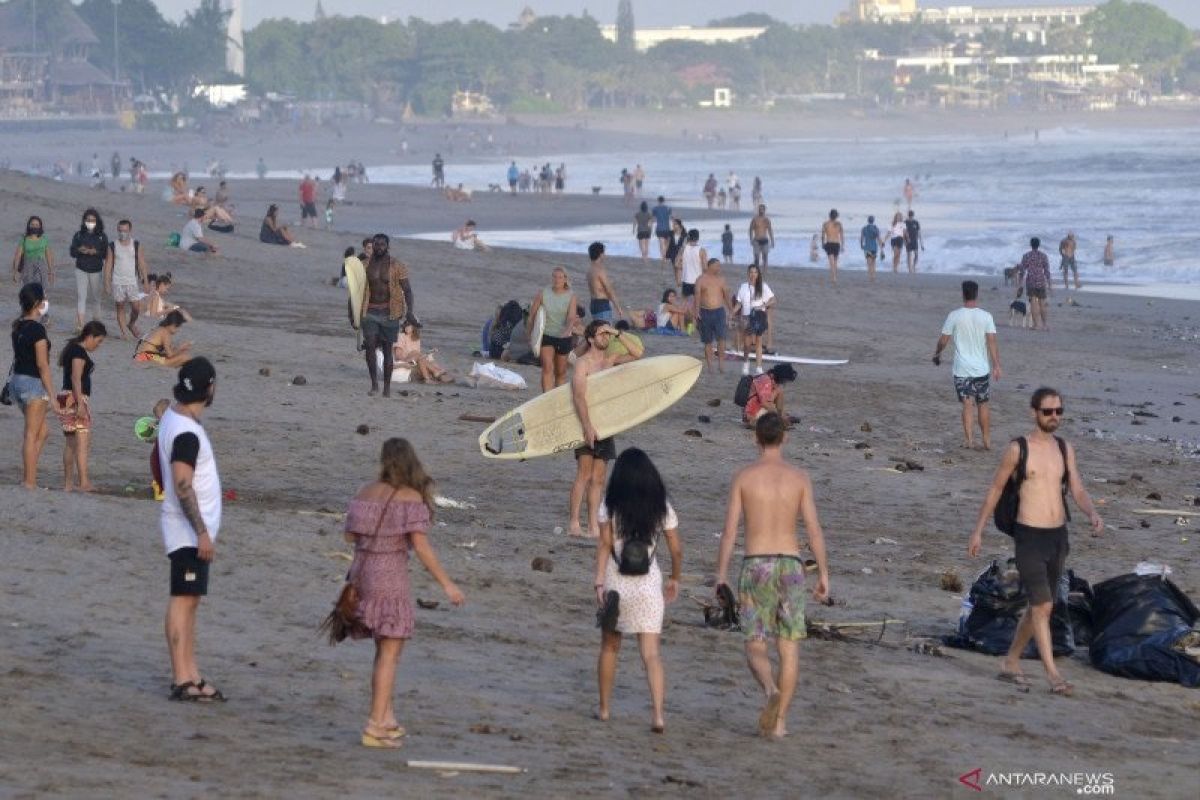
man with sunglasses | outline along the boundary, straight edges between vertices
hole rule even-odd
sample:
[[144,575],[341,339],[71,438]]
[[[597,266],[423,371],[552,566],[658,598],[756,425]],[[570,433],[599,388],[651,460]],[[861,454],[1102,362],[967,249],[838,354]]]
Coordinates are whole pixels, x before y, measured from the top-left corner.
[[1093,536],[1100,536],[1104,526],[1080,478],[1074,448],[1056,435],[1064,412],[1063,399],[1057,390],[1043,387],[1033,393],[1030,408],[1035,422],[1034,430],[1007,446],[982,507],[968,546],[969,557],[977,557],[981,551],[983,531],[999,500],[1006,484],[1019,470],[1024,448],[1024,479],[1018,486],[1019,503],[1013,535],[1016,566],[1029,604],[1019,623],[997,678],[1027,690],[1030,682],[1021,670],[1020,657],[1030,639],[1034,641],[1054,695],[1070,696],[1074,688],[1058,671],[1054,662],[1050,626],[1053,603],[1069,552],[1066,498],[1068,490],[1078,507],[1088,516]]

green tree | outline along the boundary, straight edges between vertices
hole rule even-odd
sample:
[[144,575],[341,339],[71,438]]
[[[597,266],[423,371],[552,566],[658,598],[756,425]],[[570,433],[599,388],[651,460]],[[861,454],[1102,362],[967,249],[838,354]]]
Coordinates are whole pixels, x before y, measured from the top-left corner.
[[[176,59],[177,27],[162,16],[153,0],[121,0],[117,9],[117,38],[119,45],[120,71],[122,79],[130,80],[139,91],[173,87],[180,76]],[[114,19],[113,0],[86,0],[76,9],[81,18],[87,23],[99,40],[91,54],[91,61],[108,73],[112,74],[114,53],[113,41]]]
[[634,51],[635,47],[635,24],[631,0],[619,0],[617,13],[616,30],[618,48],[627,53]]
[[228,13],[221,8],[220,0],[199,0],[199,4],[194,10],[187,12],[178,30],[174,59],[180,68],[181,82],[186,86],[218,81],[225,73],[225,61]]
[[1092,40],[1093,47],[1101,61],[1109,63],[1152,65],[1178,64],[1191,47],[1191,35],[1187,28],[1156,6],[1142,2],[1126,2],[1122,0],[1111,0],[1098,7],[1085,18],[1085,26]]

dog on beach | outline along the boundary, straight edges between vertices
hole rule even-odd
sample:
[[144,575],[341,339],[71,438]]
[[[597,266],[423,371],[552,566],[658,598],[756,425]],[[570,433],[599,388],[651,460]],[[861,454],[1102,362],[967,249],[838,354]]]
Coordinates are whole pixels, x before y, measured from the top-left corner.
[[1014,300],[1010,305],[1009,326],[1019,326],[1023,328],[1029,328],[1032,324],[1032,319],[1028,312],[1027,304],[1023,301],[1019,300]]
[[1015,266],[1013,267],[1005,268],[1003,273],[1004,277],[1004,285],[1006,286],[1013,285],[1017,279],[1019,270],[1019,266]]

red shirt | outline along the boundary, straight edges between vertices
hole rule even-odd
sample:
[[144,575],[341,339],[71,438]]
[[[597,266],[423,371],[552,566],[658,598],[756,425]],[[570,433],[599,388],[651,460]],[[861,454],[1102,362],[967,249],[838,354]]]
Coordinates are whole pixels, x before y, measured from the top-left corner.
[[300,199],[302,203],[315,203],[316,199],[316,191],[317,189],[315,181],[307,180],[303,180],[300,185],[299,189],[300,195]]
[[744,416],[748,420],[754,420],[759,412],[763,409],[766,402],[774,403],[777,396],[778,388],[770,372],[754,377],[751,384],[751,394],[745,406]]

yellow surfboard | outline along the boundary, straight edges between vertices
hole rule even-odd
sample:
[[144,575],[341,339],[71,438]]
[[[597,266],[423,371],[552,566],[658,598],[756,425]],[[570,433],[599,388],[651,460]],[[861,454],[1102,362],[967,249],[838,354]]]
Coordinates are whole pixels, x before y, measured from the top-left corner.
[[349,298],[348,303],[348,315],[351,326],[356,330],[360,328],[366,283],[365,267],[356,256],[349,256],[343,261],[346,274],[346,284]]
[[[665,355],[631,362],[589,376],[587,393],[590,418],[599,436],[605,438],[622,433],[654,417],[685,396],[701,374],[702,364],[697,359],[682,355]],[[480,450],[485,457],[500,459],[526,459],[571,450],[583,444],[583,431],[572,402],[571,385],[567,384],[556,388],[510,411],[486,429],[478,438]]]

